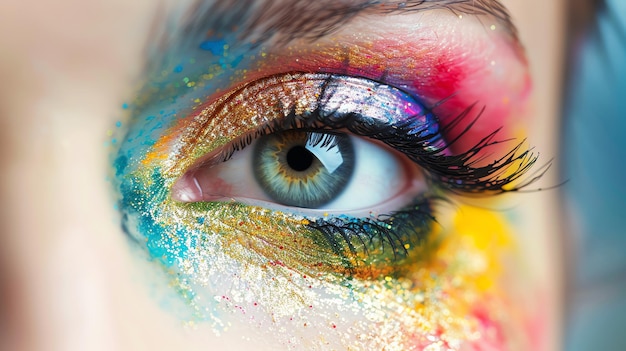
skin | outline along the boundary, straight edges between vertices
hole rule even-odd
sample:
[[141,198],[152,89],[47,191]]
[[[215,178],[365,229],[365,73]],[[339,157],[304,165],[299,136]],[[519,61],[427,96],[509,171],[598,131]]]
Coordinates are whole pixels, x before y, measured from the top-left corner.
[[[111,187],[105,180],[109,165],[107,148],[103,146],[107,130],[113,129],[121,101],[130,96],[145,62],[144,48],[157,12],[151,1],[105,1],[88,3],[72,0],[41,3],[27,1],[0,5],[0,33],[15,33],[0,36],[0,75],[4,84],[0,94],[0,130],[2,171],[0,175],[1,226],[0,247],[0,349],[49,350],[206,349],[208,344],[213,349],[275,349],[276,345],[245,323],[235,323],[224,335],[217,337],[205,325],[185,329],[178,319],[159,307],[145,281],[146,276],[154,275],[154,269],[135,257],[119,227],[118,214],[113,206]],[[533,116],[528,133],[530,143],[548,157],[554,155],[562,39],[560,1],[512,0],[506,3],[514,18],[525,46],[534,87],[525,116]],[[561,270],[559,260],[555,192],[522,194],[521,213],[533,220],[519,226],[521,253],[529,258],[525,267],[514,268],[527,272],[531,290],[540,292],[538,303],[542,312],[528,332],[540,350],[558,350]],[[552,172],[538,186],[556,184]],[[165,3],[165,11],[175,10],[177,5]]]

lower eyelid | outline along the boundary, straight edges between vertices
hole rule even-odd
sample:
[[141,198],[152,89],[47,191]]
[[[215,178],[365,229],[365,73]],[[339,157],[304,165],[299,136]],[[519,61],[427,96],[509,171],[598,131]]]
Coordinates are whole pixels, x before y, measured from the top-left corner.
[[[175,210],[188,228],[187,239],[199,245],[204,245],[192,237],[205,232],[217,238],[226,249],[250,264],[261,265],[278,260],[282,266],[313,276],[325,273],[337,274],[346,278],[359,276],[364,279],[379,279],[371,270],[375,261],[377,274],[390,274],[402,269],[400,262],[423,244],[434,223],[431,206],[436,197],[418,199],[406,209],[385,219],[365,218],[322,216],[315,221],[302,216],[236,203],[202,203],[172,204]],[[186,244],[172,238],[163,237],[148,246],[168,246],[173,254],[179,251],[183,260],[210,254],[210,250],[206,252],[192,246],[182,251],[173,248]],[[258,257],[247,255],[248,251],[262,255]],[[414,211],[417,206],[418,211],[409,215],[407,211]]]

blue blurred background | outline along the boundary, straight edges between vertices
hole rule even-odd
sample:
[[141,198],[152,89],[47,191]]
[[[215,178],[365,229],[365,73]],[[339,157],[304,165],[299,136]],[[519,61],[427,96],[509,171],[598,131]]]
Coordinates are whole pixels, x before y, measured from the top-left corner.
[[626,0],[605,0],[597,9],[595,18],[582,34],[575,37],[569,54],[570,62],[563,118],[564,138],[561,145],[563,158],[562,178],[570,180],[563,188],[566,207],[567,238],[573,238],[574,244],[565,244],[573,251],[566,265],[571,274],[566,290],[568,294],[568,324],[566,328],[566,351],[608,350],[626,350]]

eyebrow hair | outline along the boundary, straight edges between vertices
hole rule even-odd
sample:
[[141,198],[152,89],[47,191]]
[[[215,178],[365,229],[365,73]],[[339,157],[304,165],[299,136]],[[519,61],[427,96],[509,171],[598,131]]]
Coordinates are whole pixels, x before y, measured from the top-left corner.
[[497,0],[328,0],[304,1],[286,0],[235,0],[231,1],[221,0],[214,1],[196,0],[182,20],[178,36],[184,38],[204,38],[209,33],[230,33],[236,31],[242,34],[239,39],[245,39],[260,44],[280,34],[280,40],[286,42],[300,38],[315,40],[327,36],[346,24],[359,14],[368,13],[383,15],[388,14],[419,12],[438,9],[446,9],[455,14],[463,14],[479,16],[489,16],[502,24],[513,40],[517,42],[517,31],[506,8]]

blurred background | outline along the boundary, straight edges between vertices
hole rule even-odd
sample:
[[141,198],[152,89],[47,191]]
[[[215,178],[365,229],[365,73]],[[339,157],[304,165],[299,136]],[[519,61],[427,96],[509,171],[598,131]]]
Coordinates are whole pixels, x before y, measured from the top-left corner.
[[563,187],[564,213],[567,224],[565,237],[576,239],[566,248],[570,253],[566,266],[570,272],[566,290],[569,294],[565,342],[565,350],[570,351],[597,350],[626,350],[626,234],[626,187],[625,183],[626,161],[626,0],[571,0],[569,26],[570,40],[567,56],[569,60],[566,77],[562,125],[564,133],[561,145],[562,178],[568,181]]

